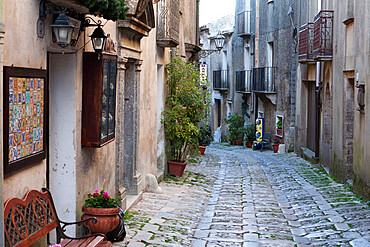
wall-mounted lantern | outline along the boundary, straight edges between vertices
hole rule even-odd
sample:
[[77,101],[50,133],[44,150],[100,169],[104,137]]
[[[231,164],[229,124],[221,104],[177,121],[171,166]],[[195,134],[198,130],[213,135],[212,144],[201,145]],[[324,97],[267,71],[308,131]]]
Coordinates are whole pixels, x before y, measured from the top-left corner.
[[198,56],[200,58],[205,58],[209,56],[211,54],[217,51],[219,52],[220,51],[223,49],[225,42],[225,36],[223,35],[220,32],[214,37],[216,49],[212,49],[206,50],[206,49],[199,51]]
[[92,42],[93,47],[95,51],[98,55],[99,60],[100,58],[100,56],[104,50],[107,39],[107,36],[101,26],[102,26],[102,22],[100,20],[96,21],[90,17],[86,17],[85,20],[84,27],[94,26],[98,26],[97,27],[94,31],[90,37]]
[[64,48],[70,44],[74,27],[70,22],[68,18],[65,14],[66,13],[61,13],[54,22],[51,26],[54,39],[57,44],[64,49]]

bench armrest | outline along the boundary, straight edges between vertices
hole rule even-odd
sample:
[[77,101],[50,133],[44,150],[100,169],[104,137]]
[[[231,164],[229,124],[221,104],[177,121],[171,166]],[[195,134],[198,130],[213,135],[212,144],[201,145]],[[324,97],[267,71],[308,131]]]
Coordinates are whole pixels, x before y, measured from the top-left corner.
[[59,220],[60,223],[64,225],[62,227],[60,224],[60,228],[57,231],[57,238],[59,243],[61,239],[62,238],[66,238],[75,240],[89,238],[89,237],[93,237],[100,236],[106,239],[106,236],[105,235],[100,233],[87,235],[86,236],[76,237],[72,237],[65,234],[65,229],[67,226],[74,225],[79,225],[86,222],[90,221],[94,224],[98,223],[96,217],[92,217],[87,219],[83,220],[74,222],[66,222]]

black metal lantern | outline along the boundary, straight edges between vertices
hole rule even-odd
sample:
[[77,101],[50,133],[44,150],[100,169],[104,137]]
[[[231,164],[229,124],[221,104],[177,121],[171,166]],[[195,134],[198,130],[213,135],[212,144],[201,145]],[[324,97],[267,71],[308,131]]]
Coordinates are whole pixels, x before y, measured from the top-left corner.
[[104,50],[107,39],[107,35],[105,34],[103,29],[102,29],[99,24],[98,26],[90,37],[91,37],[92,44],[94,49],[96,53],[101,54],[103,51]]
[[57,18],[52,25],[51,24],[53,34],[55,41],[58,45],[64,49],[64,48],[70,44],[74,27],[67,16],[63,13],[61,13]]
[[218,51],[222,50],[222,49],[224,46],[225,40],[225,36],[224,36],[220,33],[218,33],[215,37],[215,39],[214,37],[216,47]]

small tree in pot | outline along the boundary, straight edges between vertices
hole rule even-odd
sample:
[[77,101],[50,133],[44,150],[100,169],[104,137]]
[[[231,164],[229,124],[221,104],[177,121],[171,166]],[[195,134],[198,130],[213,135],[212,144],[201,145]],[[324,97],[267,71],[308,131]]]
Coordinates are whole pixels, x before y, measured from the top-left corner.
[[244,137],[244,118],[236,113],[232,115],[230,115],[226,120],[225,118],[225,123],[228,124],[227,129],[228,140],[229,140],[231,145],[232,144],[240,145]]
[[[178,56],[175,56],[166,67],[168,79],[167,78],[168,94],[166,101],[166,106],[162,114],[161,122],[164,126],[165,137],[168,142],[166,149],[170,154],[169,171],[171,175],[181,176],[186,164],[186,159],[190,148],[197,147],[200,133],[199,124],[209,115],[210,101],[210,95],[209,91],[200,87],[200,73],[195,65],[191,63],[187,63]],[[174,170],[172,165],[181,168]]]
[[247,147],[252,148],[254,139],[255,139],[255,135],[256,129],[254,124],[250,124],[252,125],[248,125],[243,128],[245,128],[245,132],[243,133],[245,133],[244,137],[247,144]]
[[203,156],[206,149],[206,145],[207,146],[212,142],[211,129],[210,125],[206,124],[201,124],[200,127],[199,144],[199,149],[201,153]]

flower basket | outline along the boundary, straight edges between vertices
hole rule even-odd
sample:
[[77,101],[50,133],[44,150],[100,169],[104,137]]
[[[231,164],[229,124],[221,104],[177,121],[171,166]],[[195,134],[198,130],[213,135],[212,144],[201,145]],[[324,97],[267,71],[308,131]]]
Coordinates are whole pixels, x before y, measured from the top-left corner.
[[168,161],[169,169],[169,173],[172,175],[179,177],[181,177],[186,167],[187,163],[186,161],[184,162]]

